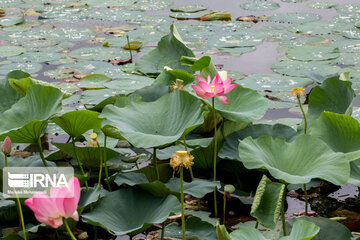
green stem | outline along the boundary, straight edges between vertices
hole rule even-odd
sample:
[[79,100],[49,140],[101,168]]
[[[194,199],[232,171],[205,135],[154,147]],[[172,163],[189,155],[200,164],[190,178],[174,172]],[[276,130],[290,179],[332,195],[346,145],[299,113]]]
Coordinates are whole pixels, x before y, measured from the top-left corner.
[[[15,189],[14,190],[16,197],[17,206],[20,219],[21,225],[23,231],[24,237],[25,240],[27,239],[25,228],[24,219],[21,205],[20,200],[17,193]],[[5,160],[5,167],[8,174],[8,165],[7,156],[8,155],[4,154]]]
[[308,133],[307,132],[307,120],[306,115],[303,108],[301,103],[300,96],[297,96],[298,101],[301,111],[303,115],[304,121],[304,134]]
[[307,192],[306,185],[305,183],[303,187],[304,189],[305,203],[305,216],[308,216],[308,197]]
[[[212,101],[213,118],[214,124],[214,150],[213,169],[213,178],[214,182],[216,181],[216,177],[217,153],[217,123],[216,118],[215,101],[213,96]],[[217,195],[216,197],[217,192],[217,188],[215,186],[214,191],[214,213],[216,218],[218,216],[217,207]]]
[[130,51],[130,57],[132,63],[133,59],[130,43],[129,41],[129,37],[127,34],[126,38],[127,36],[128,47]]
[[287,236],[286,227],[285,212],[285,206],[286,192],[284,191],[283,197],[281,205],[281,215],[282,221],[283,235],[286,236]]
[[225,221],[226,211],[226,193],[224,193],[224,197],[223,208],[223,225],[225,225]]
[[255,229],[258,229],[259,222],[257,221],[256,220]]
[[108,188],[110,192],[112,191],[109,181],[109,177],[107,165],[107,137],[105,134],[104,141],[104,165],[106,180]]
[[157,180],[160,180],[159,170],[158,169],[157,163],[156,150],[157,150],[154,146],[153,151],[153,162],[156,176]]
[[99,175],[98,184],[101,185],[102,170],[103,166],[103,157],[102,150],[99,144],[98,143],[98,148],[100,152],[100,164]]
[[41,158],[44,165],[47,169],[50,174],[52,175],[52,172],[49,167],[43,154],[43,151],[41,139],[39,136],[38,141],[39,153]]
[[[83,176],[85,177],[83,178],[86,178],[85,173],[85,172],[79,159],[77,155],[77,153],[75,145],[75,140],[72,136],[72,144],[75,157],[77,161],[79,167]],[[87,180],[85,180],[86,191],[87,193],[89,189],[88,185]]]
[[65,227],[69,234],[72,240],[76,240],[76,239],[69,226],[66,218],[63,219],[63,220]]
[[181,213],[182,229],[182,240],[185,240],[185,223],[184,206],[184,199],[183,182],[183,166],[181,166],[180,169],[180,180],[181,196]]
[[165,227],[165,222],[163,222],[162,225],[161,236],[161,240],[164,240],[165,229],[166,225]]

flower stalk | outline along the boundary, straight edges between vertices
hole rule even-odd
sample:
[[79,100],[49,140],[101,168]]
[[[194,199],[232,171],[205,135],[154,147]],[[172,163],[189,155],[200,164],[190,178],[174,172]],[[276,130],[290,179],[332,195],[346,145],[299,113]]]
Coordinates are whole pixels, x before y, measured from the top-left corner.
[[181,201],[181,214],[182,230],[182,240],[185,240],[185,223],[184,206],[184,198],[183,181],[183,166],[180,166],[180,181],[181,197],[180,195]]
[[[217,123],[215,107],[215,100],[216,99],[212,98],[212,108],[213,112],[214,130],[214,149],[213,168],[213,180],[215,183],[216,179],[216,175],[217,159]],[[217,205],[217,189],[215,186],[214,191],[214,212],[216,218],[218,216]]]
[[157,150],[154,146],[153,151],[153,162],[155,171],[156,179],[159,180],[160,180],[159,169],[158,171],[157,161],[156,150]]
[[69,226],[66,218],[63,219],[63,220],[65,227],[69,234],[72,240],[76,240],[76,238],[72,232]]

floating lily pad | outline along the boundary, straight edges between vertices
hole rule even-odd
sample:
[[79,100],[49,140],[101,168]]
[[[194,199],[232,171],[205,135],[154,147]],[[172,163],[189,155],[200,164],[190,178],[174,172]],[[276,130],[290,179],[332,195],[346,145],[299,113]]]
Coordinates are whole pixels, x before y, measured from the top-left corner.
[[111,80],[110,78],[104,75],[100,74],[91,74],[81,79],[82,80],[77,84],[79,88],[86,89],[98,89],[105,88],[105,83]]
[[89,6],[98,8],[115,7],[122,7],[129,6],[133,5],[136,1],[137,0],[124,0],[120,1],[116,0],[110,0],[105,1],[99,0],[82,0],[81,2]]
[[131,93],[135,91],[144,87],[149,86],[154,82],[154,79],[149,77],[133,75],[134,76],[125,76],[117,79],[113,79],[113,80],[104,84],[104,86],[110,89],[113,89],[118,90],[122,94],[126,94]]
[[5,75],[10,72],[14,70],[20,70],[25,71],[31,74],[39,72],[42,68],[42,65],[39,63],[13,63],[9,64],[0,66],[0,74],[4,74]]
[[339,58],[334,60],[334,63],[338,64],[347,65],[360,65],[360,53],[341,53]]
[[244,79],[236,81],[236,83],[244,87],[245,87],[260,91],[262,90],[281,91],[289,91],[295,87],[305,87],[313,83],[312,79],[304,78],[292,77],[284,76],[276,74],[256,74],[248,76]]
[[179,20],[187,20],[192,19],[199,20],[200,18],[204,13],[200,12],[191,13],[183,12],[174,12],[169,15],[169,16],[173,18],[175,18]]
[[360,13],[360,5],[358,4],[340,4],[335,7],[335,8],[337,12],[342,13]]
[[311,13],[279,13],[271,16],[270,16],[269,20],[271,21],[285,23],[303,23],[317,21],[321,19],[321,16],[317,14]]
[[96,11],[92,11],[88,13],[89,17],[102,20],[117,21],[128,21],[144,17],[144,13],[140,11],[133,11],[122,9],[118,9],[114,8],[116,9],[100,9]]
[[360,30],[354,26],[350,26],[352,27],[348,27],[342,30],[341,33],[343,36],[351,39],[360,39]]
[[7,26],[11,26],[22,23],[24,20],[23,16],[19,17],[21,16],[8,16],[4,17],[1,17],[0,20],[0,26],[7,27]]
[[238,32],[228,33],[224,35],[217,35],[211,36],[207,42],[208,45],[213,46],[219,48],[223,48],[242,47],[250,47],[258,45],[262,43],[265,37],[261,34],[247,31],[240,31]]
[[339,57],[339,49],[329,46],[314,46],[304,45],[306,46],[301,46],[289,48],[287,52],[286,51],[286,56],[290,59],[300,61],[320,61],[334,59]]
[[54,52],[27,52],[21,55],[8,58],[10,60],[14,62],[19,62],[17,63],[26,62],[40,63],[42,62],[53,61],[57,60],[61,58],[61,54]]
[[25,48],[20,47],[16,46],[0,46],[0,51],[1,57],[9,57],[16,56],[22,54],[26,52]]
[[325,9],[332,8],[338,5],[336,3],[328,2],[316,2],[314,3],[308,4],[308,7],[318,9]]
[[[77,49],[73,51],[68,55],[70,56],[78,59],[89,60],[101,61],[119,59],[125,60],[130,58],[130,56],[129,52],[118,48],[93,47],[86,47],[88,48],[83,48]],[[137,54],[133,51],[133,56]]]
[[314,21],[316,22],[311,22],[293,26],[288,27],[288,31],[296,33],[304,34],[319,35],[334,33],[332,32],[337,28],[341,26],[344,26],[344,23],[338,23],[327,21]]
[[180,12],[191,13],[203,11],[207,9],[208,8],[202,5],[182,5],[184,6],[179,6],[169,9],[173,12]]
[[173,1],[171,0],[138,0],[135,4],[130,7],[130,9],[135,10],[148,11],[161,10],[166,8],[173,4]]
[[271,68],[274,71],[278,73],[290,76],[301,77],[307,77],[308,74],[313,73],[319,74],[325,76],[326,76],[338,73],[341,69],[340,67],[333,65],[328,62],[312,62],[290,61],[282,61],[284,62],[279,62],[272,65]]
[[254,11],[261,11],[274,10],[280,8],[280,6],[278,3],[270,1],[258,0],[254,0],[256,1],[246,2],[240,5],[241,8],[245,10]]

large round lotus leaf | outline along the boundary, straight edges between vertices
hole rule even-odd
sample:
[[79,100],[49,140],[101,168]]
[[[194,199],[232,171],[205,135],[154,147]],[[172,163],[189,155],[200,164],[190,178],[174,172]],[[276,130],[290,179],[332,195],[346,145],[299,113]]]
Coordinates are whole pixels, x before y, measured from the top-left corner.
[[360,31],[357,27],[353,26],[349,26],[349,27],[344,28],[341,30],[340,31],[343,36],[347,38],[354,39],[360,39]]
[[274,71],[278,73],[290,76],[301,77],[307,77],[308,74],[315,73],[321,75],[326,76],[338,73],[341,69],[340,67],[333,65],[329,64],[329,62],[313,62],[291,61],[282,61],[284,62],[279,62],[272,65],[271,68]]
[[324,9],[331,8],[337,6],[337,4],[336,3],[328,2],[316,2],[308,4],[308,7],[318,9]]
[[274,178],[293,184],[304,184],[309,182],[314,178],[320,178],[337,185],[344,185],[348,180],[350,173],[350,168],[348,160],[345,154],[335,152],[324,142],[318,138],[308,135],[299,135],[292,143],[287,143],[284,138],[273,138],[270,136],[262,136],[254,140],[250,136],[239,143],[239,152],[240,158],[246,168],[251,169],[256,169],[263,168],[267,169]]
[[303,36],[301,35],[297,37],[290,39],[285,39],[280,42],[280,46],[285,47],[303,46],[306,45],[319,45],[330,42],[330,40],[323,37],[317,36]]
[[[294,218],[290,219],[287,223],[287,229],[293,231],[297,228],[297,222],[301,221],[305,221],[310,222],[319,227],[319,231],[317,235],[312,239],[315,240],[346,240],[344,239],[350,240],[352,237],[351,231],[347,227],[340,223],[336,221],[331,220],[327,218],[319,217],[310,217],[304,216],[306,217]],[[299,223],[299,228],[296,232],[311,230],[311,229],[316,230],[309,225],[301,226]],[[297,239],[310,239],[312,238],[294,238]],[[284,240],[290,240],[286,238]],[[282,240],[283,238],[279,239]]]
[[144,17],[144,12],[138,11],[133,11],[121,9],[115,9],[117,8],[113,9],[100,9],[94,12],[95,11],[89,11],[88,13],[89,17],[102,20],[117,21],[130,21],[130,20]]
[[360,53],[340,53],[340,57],[334,60],[334,63],[344,65],[359,65],[360,63]]
[[136,10],[146,11],[157,10],[161,10],[166,8],[173,4],[173,1],[169,0],[139,0],[129,9]]
[[146,191],[135,188],[125,188],[109,193],[100,201],[100,204],[88,213],[82,214],[83,221],[106,229],[110,232],[116,235],[123,235],[134,231],[140,229],[146,225],[164,222],[170,214],[178,212],[179,201],[176,197],[171,195],[165,198],[156,197]]
[[[183,182],[184,186],[184,193],[189,194],[197,198],[201,198],[205,196],[208,193],[213,192],[215,188],[220,189],[221,185],[219,181],[213,182],[215,181],[210,180],[200,179],[195,178],[193,181],[189,182]],[[171,178],[168,183],[164,184],[168,187],[174,191],[178,193],[180,193],[180,179],[178,178]]]
[[6,17],[1,17],[0,20],[0,26],[6,27],[8,26],[12,26],[23,22],[24,20],[24,18],[20,16],[4,16]]
[[123,108],[119,108],[112,105],[108,105],[104,108],[100,117],[111,121],[111,125],[117,127],[123,137],[136,147],[147,148],[160,146],[171,143],[177,140],[183,135],[185,135],[203,122],[200,105],[201,101],[184,91],[177,90],[164,96],[153,102],[133,102]]
[[99,113],[87,110],[78,110],[80,111],[76,111],[68,112],[60,116],[53,118],[51,121],[55,123],[59,126],[68,134],[72,137],[75,138],[80,136],[87,131],[91,129],[100,129],[102,120],[98,118],[99,114]]
[[175,18],[179,20],[187,20],[192,19],[199,20],[201,16],[205,14],[206,13],[200,12],[191,13],[181,12],[174,12],[169,14],[170,17]]
[[116,79],[113,80],[104,84],[104,86],[110,89],[112,89],[119,90],[121,94],[126,94],[131,93],[135,91],[144,87],[149,86],[154,82],[154,79],[152,78],[147,77],[143,76],[131,75],[133,76],[126,76]]
[[82,89],[100,89],[105,88],[104,84],[112,79],[102,74],[90,74],[83,78],[78,82],[77,86]]
[[217,35],[211,36],[207,42],[208,45],[213,46],[219,48],[223,48],[242,47],[249,47],[258,45],[262,43],[265,37],[261,34],[248,31],[238,31],[240,32],[235,32]]
[[[119,48],[96,47],[95,47],[88,47],[84,48],[80,48],[73,51],[68,55],[74,58],[86,60],[104,61],[109,60],[120,59],[124,60],[130,58],[130,54],[129,51],[126,51]],[[133,56],[137,55],[135,51],[132,52]]]
[[83,0],[80,2],[89,6],[98,8],[115,7],[120,7],[129,6],[133,5],[136,1],[137,0],[124,0],[120,1],[116,0],[109,0],[105,1],[99,0]]
[[8,58],[10,60],[14,62],[20,62],[18,63],[25,62],[35,62],[39,63],[44,62],[57,60],[61,58],[61,54],[54,52],[26,52],[26,53],[21,55]]
[[337,11],[337,12],[342,13],[360,13],[360,5],[358,4],[345,4],[343,5],[338,5],[335,7]]
[[0,126],[0,139],[4,139],[8,134],[13,142],[24,143],[34,143],[41,135],[48,118],[61,110],[61,102],[63,95],[59,89],[49,86],[35,85],[31,85],[28,90],[25,97],[22,98],[9,109],[0,115],[0,122],[2,123]]
[[87,90],[83,92],[82,92],[80,100],[81,103],[84,104],[94,105],[98,104],[108,98],[116,95],[121,93],[117,90],[107,89],[97,89],[95,90]]
[[288,142],[294,139],[297,133],[294,129],[286,125],[280,124],[269,125],[267,124],[258,124],[254,125],[251,125],[246,128],[239,131],[233,133],[226,137],[225,142],[223,146],[219,152],[219,157],[223,158],[240,160],[238,149],[238,141],[250,136],[255,139],[261,136],[271,136],[277,138],[281,137],[286,139]]
[[41,23],[39,21],[35,20],[27,20],[27,21],[20,24],[10,26],[6,27],[5,27],[1,30],[8,32],[22,32],[31,30],[32,27],[41,25]]
[[42,65],[39,63],[11,63],[9,64],[3,65],[1,66],[0,64],[0,74],[4,74],[4,75],[14,70],[21,70],[27,72],[31,74],[39,72],[42,68]]
[[2,113],[7,110],[23,96],[13,89],[5,77],[0,77],[0,117]]
[[184,5],[180,6],[174,7],[170,9],[173,12],[183,12],[190,13],[203,11],[207,9],[208,8],[202,5]]
[[326,21],[314,21],[316,22],[311,22],[293,26],[291,26],[287,29],[291,32],[303,34],[320,35],[329,34],[333,33],[333,32],[336,27],[342,26],[345,24],[343,23],[338,23]]
[[329,46],[311,46],[307,45],[309,46],[302,46],[289,48],[287,52],[286,51],[286,55],[289,59],[301,61],[320,61],[325,60],[334,59],[339,57],[339,49]]
[[11,7],[9,6],[13,7],[17,6],[22,3],[24,2],[21,0],[0,0],[0,5],[3,7]]
[[270,16],[269,20],[271,21],[285,23],[303,23],[317,21],[321,19],[321,16],[317,14],[311,13],[279,13],[271,16]]
[[346,40],[337,41],[330,43],[330,46],[337,47],[341,53],[359,53],[360,51],[360,40],[356,40],[344,39]]
[[15,46],[0,46],[0,51],[1,57],[10,57],[19,55],[23,53],[25,53],[26,49],[21,47]]
[[[230,92],[225,95],[228,97],[228,105],[222,104],[215,96],[215,108],[221,115],[229,120],[237,122],[245,122],[249,123],[255,120],[262,118],[265,114],[268,108],[267,100],[254,90],[248,88],[244,88],[239,85]],[[211,105],[211,99],[208,99],[207,102]]]
[[280,8],[280,6],[279,4],[275,2],[259,0],[254,0],[256,1],[246,2],[240,5],[241,8],[245,10],[256,11],[261,11],[274,10]]
[[245,87],[260,91],[262,90],[281,91],[289,91],[295,87],[306,87],[314,82],[310,79],[306,78],[292,77],[284,76],[277,74],[254,74],[241,80],[237,80],[236,83],[244,87]]

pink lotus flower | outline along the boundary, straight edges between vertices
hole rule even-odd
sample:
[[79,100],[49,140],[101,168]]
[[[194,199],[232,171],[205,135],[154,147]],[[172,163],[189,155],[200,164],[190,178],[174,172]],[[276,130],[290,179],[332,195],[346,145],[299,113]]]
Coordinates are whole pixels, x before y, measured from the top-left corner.
[[36,219],[40,222],[50,226],[56,228],[60,227],[63,223],[63,218],[73,218],[76,222],[80,219],[77,210],[78,203],[80,198],[80,192],[81,192],[79,180],[75,177],[72,177],[69,181],[67,187],[51,187],[50,192],[50,196],[42,193],[35,193],[32,198],[25,200],[25,204],[34,212]]
[[227,97],[222,95],[229,92],[234,89],[237,85],[235,84],[231,84],[233,78],[229,78],[223,81],[221,79],[218,73],[214,78],[212,82],[211,83],[211,78],[212,77],[208,76],[208,81],[207,81],[203,78],[200,76],[197,77],[200,86],[194,85],[192,85],[192,87],[196,92],[197,95],[202,98],[205,99],[211,98],[215,96],[218,98],[221,103],[228,105],[227,101]]
[[1,147],[2,148],[2,152],[6,155],[10,154],[11,152],[11,140],[9,136],[7,136],[4,140]]

